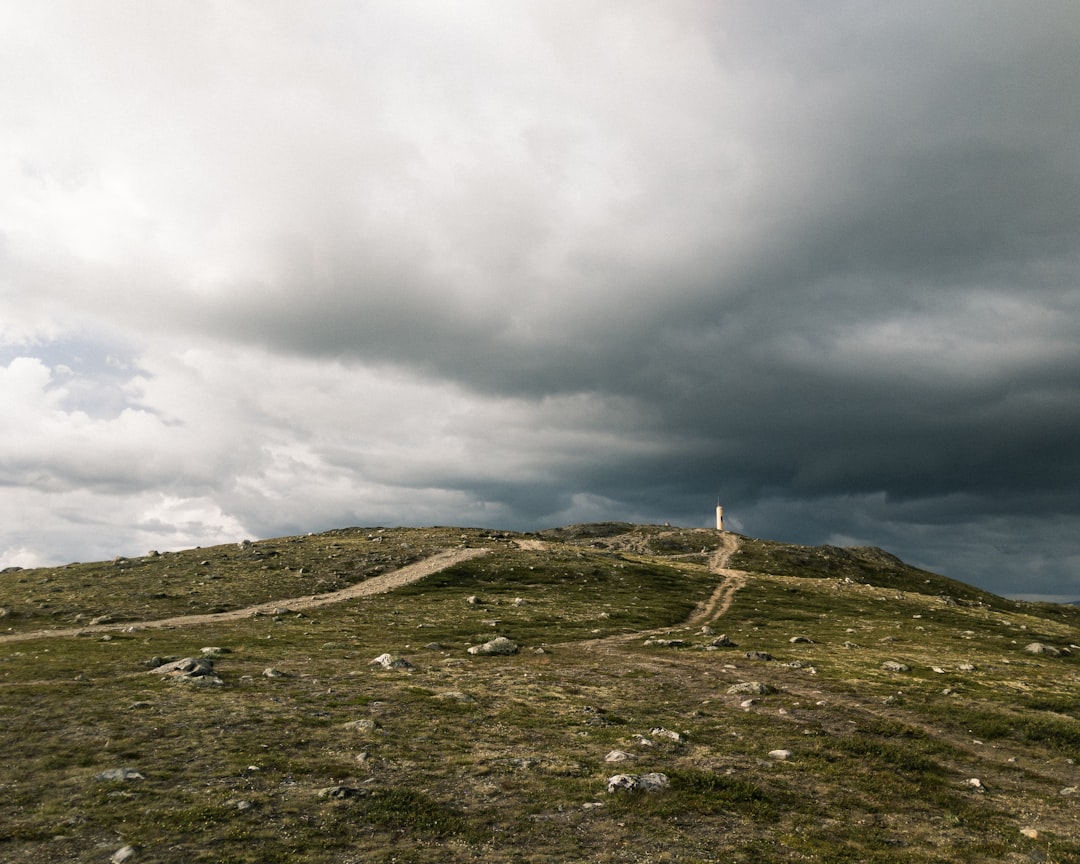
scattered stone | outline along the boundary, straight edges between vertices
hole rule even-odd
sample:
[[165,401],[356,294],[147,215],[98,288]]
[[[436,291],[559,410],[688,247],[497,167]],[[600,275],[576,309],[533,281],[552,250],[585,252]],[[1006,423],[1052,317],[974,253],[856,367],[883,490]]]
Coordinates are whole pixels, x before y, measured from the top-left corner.
[[437,651],[444,651],[444,646],[437,642],[432,642],[423,646],[424,650]]
[[862,647],[858,644],[850,641],[845,641],[842,646],[846,649],[858,649]]
[[88,622],[90,626],[93,626],[107,624],[114,622],[115,618],[111,613],[106,613],[106,614],[93,618]]
[[789,644],[814,644],[814,640],[808,637],[799,635],[798,636],[794,636],[789,639]]
[[207,686],[216,686],[225,683],[215,674],[213,661],[205,657],[192,658],[188,657],[170,662],[149,670],[149,674],[163,675],[172,679]]
[[273,667],[268,667],[262,671],[263,678],[264,677],[275,679],[287,677],[287,673]]
[[470,605],[481,605],[482,601],[477,595],[471,595],[466,598],[466,602]]
[[969,663],[962,663],[957,666],[958,671],[965,672],[975,672],[976,668],[973,664]]
[[785,749],[776,749],[768,753],[768,756],[773,759],[783,761],[790,759],[792,755],[792,751]]
[[1029,653],[1054,657],[1061,656],[1061,651],[1057,648],[1037,642],[1033,642],[1025,646],[1025,651]]
[[136,849],[130,845],[125,845],[114,852],[110,859],[111,864],[123,864],[126,862],[134,860],[136,856]]
[[773,656],[767,652],[759,651],[747,651],[745,654],[746,659],[750,660],[765,661],[773,661]]
[[343,724],[343,728],[363,732],[373,732],[378,731],[381,727],[375,720],[368,718],[363,718]]
[[776,692],[775,688],[762,682],[755,681],[738,683],[728,688],[727,693],[732,694],[759,695],[768,695]]
[[1072,786],[1068,786],[1070,787],[1065,787],[1060,790],[1059,794],[1065,796],[1071,796],[1075,795],[1080,794],[1080,787]]
[[669,778],[661,773],[650,773],[642,775],[622,774],[612,776],[608,781],[607,790],[609,794],[621,792],[644,792],[653,793],[661,791],[669,785]]
[[685,640],[673,639],[665,639],[652,638],[645,640],[644,645],[649,646],[676,648],[681,648],[686,647],[687,644]]
[[675,742],[680,743],[684,741],[684,736],[677,732],[676,732],[660,726],[651,728],[650,734],[656,737],[662,738],[666,738]]
[[519,649],[518,645],[506,637],[499,636],[482,645],[476,646],[472,646],[467,649],[469,654],[476,655],[512,655],[518,653]]
[[517,597],[511,602],[514,606],[518,607],[529,604],[525,598]]
[[967,780],[967,785],[975,790],[979,792],[984,792],[985,788],[983,784],[979,778],[971,778]]
[[327,799],[342,800],[361,797],[365,792],[362,790],[354,787],[344,786],[332,786],[318,790],[318,797],[322,799]]
[[702,636],[710,637],[715,635],[715,631],[710,625],[706,625],[702,627],[700,632]]
[[618,750],[613,750],[606,755],[604,761],[608,763],[615,763],[630,760],[634,758],[632,755],[624,751]]
[[227,806],[231,806],[238,811],[246,811],[254,808],[253,802],[242,799],[233,799],[226,802]]
[[1028,838],[1033,840],[1037,840],[1040,835],[1038,830],[1034,828],[1029,827],[1025,827],[1020,829],[1020,833],[1024,836]]
[[889,660],[882,663],[881,668],[887,671],[902,673],[911,671],[911,667],[901,662]]
[[749,710],[755,703],[755,699],[747,699],[740,702],[740,707],[745,710]]
[[733,642],[726,634],[722,634],[709,643],[709,647],[714,647],[718,648],[725,647],[737,647],[737,643]]
[[95,775],[95,779],[108,782],[115,781],[129,781],[146,779],[143,775],[136,770],[129,768],[119,768],[107,770]]
[[369,665],[377,666],[386,670],[410,670],[416,668],[413,664],[403,658],[395,656],[389,653],[384,653],[370,661]]
[[200,649],[202,656],[212,658],[216,658],[226,654],[231,653],[231,649],[220,647],[204,647]]

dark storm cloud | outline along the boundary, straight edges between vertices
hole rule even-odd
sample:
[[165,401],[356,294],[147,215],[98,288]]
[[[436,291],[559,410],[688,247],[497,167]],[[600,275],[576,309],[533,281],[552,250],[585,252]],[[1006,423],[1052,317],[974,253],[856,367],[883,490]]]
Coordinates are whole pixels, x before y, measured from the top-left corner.
[[[1080,109],[1080,17],[1071,3],[689,4],[466,4],[462,17],[407,2],[390,8],[324,3],[307,13],[235,7],[210,29],[195,10],[172,20],[46,22],[91,73],[70,80],[50,65],[37,102],[50,117],[9,176],[22,194],[0,227],[0,276],[13,286],[10,346],[105,318],[146,349],[147,394],[94,394],[93,385],[23,364],[8,374],[32,393],[64,385],[60,406],[119,411],[132,430],[158,428],[171,448],[147,476],[172,472],[205,489],[208,462],[226,478],[197,505],[167,504],[179,522],[219,512],[259,533],[300,530],[296,500],[317,528],[352,521],[483,521],[520,528],[592,516],[706,524],[712,497],[721,493],[740,530],[808,543],[834,539],[887,545],[922,564],[1005,591],[1033,573],[1031,593],[1080,593],[1076,548],[1064,538],[1080,520]],[[42,398],[42,430],[56,430],[56,405]],[[49,448],[26,448],[36,472]],[[162,56],[151,50],[163,31],[173,34]],[[34,40],[16,45],[27,67]],[[84,148],[65,150],[77,126]],[[237,456],[237,441],[261,444]]]

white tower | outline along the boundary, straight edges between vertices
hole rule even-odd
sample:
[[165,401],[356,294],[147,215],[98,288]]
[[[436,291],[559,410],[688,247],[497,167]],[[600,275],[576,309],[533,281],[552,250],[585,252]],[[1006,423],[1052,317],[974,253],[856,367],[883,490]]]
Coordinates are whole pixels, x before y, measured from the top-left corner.
[[723,523],[723,509],[718,500],[716,508],[716,528],[719,532],[724,530]]

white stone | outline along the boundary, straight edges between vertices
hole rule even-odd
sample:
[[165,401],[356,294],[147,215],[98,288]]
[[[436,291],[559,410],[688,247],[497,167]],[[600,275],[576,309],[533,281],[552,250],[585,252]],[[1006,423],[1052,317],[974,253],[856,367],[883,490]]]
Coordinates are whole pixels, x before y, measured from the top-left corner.
[[792,755],[792,751],[785,749],[779,749],[768,752],[768,757],[781,761],[790,759]]

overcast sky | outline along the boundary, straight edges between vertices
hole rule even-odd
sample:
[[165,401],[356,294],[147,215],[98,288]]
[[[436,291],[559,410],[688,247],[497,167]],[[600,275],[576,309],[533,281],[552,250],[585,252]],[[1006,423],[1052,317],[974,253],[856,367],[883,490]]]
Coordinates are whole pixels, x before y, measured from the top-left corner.
[[734,531],[790,542],[881,545],[911,562],[1003,593],[1080,598],[1080,5],[1065,2],[731,2],[727,0],[488,2],[205,2],[0,0],[0,566],[60,563],[359,525],[467,525],[530,530],[582,521],[625,520],[707,527],[719,495]]

